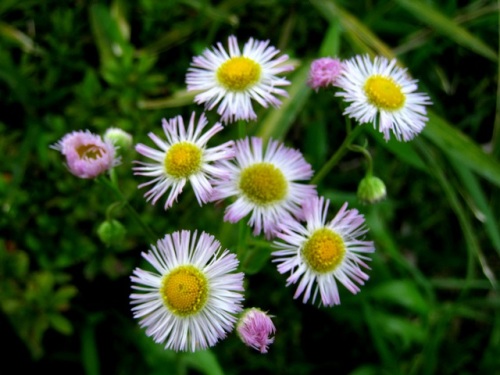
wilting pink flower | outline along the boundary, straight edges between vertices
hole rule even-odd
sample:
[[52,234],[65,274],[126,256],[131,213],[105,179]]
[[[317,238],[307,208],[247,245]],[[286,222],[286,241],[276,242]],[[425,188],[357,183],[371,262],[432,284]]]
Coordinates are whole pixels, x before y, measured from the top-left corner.
[[342,71],[343,67],[342,62],[338,59],[327,57],[313,60],[310,68],[309,75],[307,83],[311,88],[317,91],[320,88],[326,88],[335,85],[337,79],[340,75]]
[[239,320],[236,329],[239,337],[246,345],[258,350],[262,353],[267,353],[268,349],[268,346],[274,342],[274,337],[271,337],[276,331],[275,327],[269,315],[257,308],[251,308],[245,310]]
[[87,130],[83,131],[79,130],[67,134],[55,144],[50,146],[51,148],[61,152],[66,158],[66,163],[69,170],[72,174],[80,178],[89,179],[94,178],[120,163],[120,158],[116,156],[116,151],[115,147],[111,141],[103,141],[99,135],[94,134]]

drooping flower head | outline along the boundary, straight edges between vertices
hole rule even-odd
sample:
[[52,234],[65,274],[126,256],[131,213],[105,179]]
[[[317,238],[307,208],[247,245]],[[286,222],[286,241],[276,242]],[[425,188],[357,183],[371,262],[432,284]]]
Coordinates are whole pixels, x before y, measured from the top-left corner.
[[386,187],[383,181],[379,178],[370,174],[368,174],[361,180],[358,186],[357,191],[357,196],[359,200],[363,203],[367,204],[371,204],[376,203],[386,198],[387,193],[386,191]]
[[154,149],[142,144],[136,145],[136,151],[154,161],[150,163],[135,161],[139,166],[133,168],[135,174],[153,178],[149,181],[139,185],[139,189],[145,186],[154,185],[145,195],[146,199],[154,204],[170,189],[164,208],[171,207],[189,179],[199,204],[206,203],[213,190],[211,181],[213,177],[224,178],[227,172],[214,166],[213,162],[234,157],[233,142],[231,141],[212,148],[206,148],[208,140],[224,128],[219,122],[203,134],[202,131],[208,123],[205,114],[201,115],[197,124],[195,126],[195,113],[193,112],[186,130],[182,117],[178,116],[169,120],[163,119],[163,129],[166,139],[161,139],[153,133],[149,133],[149,136],[159,149]]
[[271,319],[271,316],[257,308],[251,308],[245,310],[238,321],[236,328],[238,335],[244,344],[257,350],[263,353],[267,353],[269,345],[274,342],[274,336],[276,329]]
[[426,113],[426,106],[431,104],[430,98],[425,94],[415,92],[417,88],[417,81],[408,77],[406,70],[396,66],[397,61],[378,56],[372,62],[368,55],[358,56],[344,62],[344,68],[341,75],[337,81],[337,85],[343,90],[335,94],[343,98],[349,105],[343,113],[357,120],[360,124],[372,122],[384,136],[384,140],[389,140],[391,130],[397,140],[409,141],[422,131],[428,119]]
[[342,62],[338,59],[327,57],[323,57],[325,58],[320,58],[313,61],[310,68],[307,83],[311,88],[317,91],[321,88],[326,88],[331,87],[335,85],[337,80],[341,73],[343,67]]
[[358,285],[363,285],[368,276],[361,268],[369,268],[365,262],[371,259],[365,255],[374,252],[373,242],[360,238],[368,231],[364,226],[364,218],[356,209],[346,210],[347,202],[330,222],[326,222],[326,218],[330,201],[315,197],[304,204],[305,225],[297,221],[291,220],[283,223],[277,236],[280,240],[273,242],[278,250],[272,253],[273,261],[278,263],[278,270],[281,274],[290,272],[287,282],[287,286],[299,282],[294,298],[298,298],[303,293],[303,304],[311,298],[313,304],[319,292],[323,306],[329,306],[341,304],[336,280],[343,284],[353,295],[360,291]]
[[233,223],[237,222],[251,213],[248,224],[254,228],[253,234],[257,235],[263,230],[267,238],[272,237],[280,222],[289,219],[293,216],[300,216],[302,202],[317,195],[315,186],[298,182],[310,179],[313,173],[312,168],[299,151],[287,147],[277,141],[270,140],[264,151],[262,139],[257,137],[247,138],[237,141],[235,146],[236,152],[235,158],[231,161],[222,161],[217,167],[228,171],[228,178],[214,181],[214,192],[211,200],[216,201],[230,197],[236,197],[236,201],[228,206],[225,213],[224,220]]
[[154,268],[154,272],[136,268],[131,276],[132,288],[136,292],[131,294],[132,310],[135,318],[139,319],[141,327],[146,328],[146,333],[157,343],[164,343],[166,349],[178,351],[193,351],[205,349],[214,345],[233,330],[238,314],[242,311],[241,303],[243,299],[243,273],[235,273],[239,263],[235,255],[226,250],[221,250],[220,243],[212,236],[203,232],[198,238],[197,233],[184,230],[167,235],[148,251],[141,254]]
[[195,102],[199,104],[205,103],[205,107],[210,110],[218,105],[217,113],[222,116],[222,121],[227,123],[239,120],[255,120],[256,116],[252,104],[252,99],[267,109],[269,104],[277,108],[282,103],[275,95],[287,96],[287,92],[279,87],[291,84],[287,80],[276,75],[295,69],[292,65],[284,64],[288,59],[287,54],[276,58],[280,51],[274,47],[269,45],[269,41],[257,41],[251,37],[240,52],[236,36],[230,36],[228,40],[229,52],[225,50],[221,43],[211,49],[207,49],[199,56],[194,57],[186,77],[187,91],[200,91],[195,98]]
[[94,134],[87,130],[83,131],[79,130],[67,134],[55,144],[50,146],[51,148],[61,152],[65,156],[68,169],[74,175],[80,178],[89,179],[96,177],[117,165],[120,164],[120,158],[116,156],[116,148],[110,140],[103,141],[99,135]]

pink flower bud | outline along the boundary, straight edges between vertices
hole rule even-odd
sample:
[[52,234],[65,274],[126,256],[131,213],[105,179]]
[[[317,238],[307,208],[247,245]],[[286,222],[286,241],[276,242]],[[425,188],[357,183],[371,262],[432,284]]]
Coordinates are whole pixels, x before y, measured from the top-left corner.
[[262,353],[267,353],[268,346],[274,342],[274,337],[271,337],[276,331],[275,327],[269,315],[257,308],[251,308],[244,311],[239,320],[236,329],[239,337],[246,345],[258,350]]
[[335,85],[336,80],[340,75],[343,67],[342,63],[339,59],[335,59],[327,57],[313,60],[310,68],[309,75],[307,83],[311,88],[317,91],[320,88],[326,88]]
[[85,131],[75,131],[67,134],[55,144],[50,147],[62,153],[66,158],[66,163],[70,172],[77,177],[87,179],[94,178],[120,163],[120,158],[116,156],[116,149],[111,141],[103,141],[101,137],[87,130]]

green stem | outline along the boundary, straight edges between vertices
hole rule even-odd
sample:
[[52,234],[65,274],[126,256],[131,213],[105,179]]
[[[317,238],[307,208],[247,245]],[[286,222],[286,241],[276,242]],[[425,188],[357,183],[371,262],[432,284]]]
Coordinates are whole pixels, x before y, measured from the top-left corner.
[[117,186],[112,180],[105,177],[100,177],[96,180],[102,183],[111,190],[114,194],[123,204],[129,213],[144,231],[150,242],[155,242],[158,240],[159,236],[155,233],[152,230],[148,225],[146,225],[140,216],[137,212],[129,203]]
[[[496,112],[494,120],[493,129],[492,139],[491,144],[492,142],[492,154],[497,157],[500,157],[500,61],[497,64],[497,82],[496,105]],[[498,20],[500,23],[500,12],[498,12]],[[500,39],[498,48],[500,54]],[[500,0],[496,2],[500,7]],[[499,29],[499,36],[500,34],[500,27]]]
[[353,141],[359,134],[362,130],[362,126],[358,125],[353,130],[349,132],[341,145],[337,150],[327,162],[314,177],[311,181],[311,183],[317,185],[331,170],[340,160],[344,155]]
[[245,138],[247,134],[247,126],[248,126],[246,122],[242,120],[239,120],[238,123],[238,137],[241,139]]
[[241,219],[238,224],[238,239],[237,252],[237,256],[240,261],[240,265],[241,265],[243,257],[244,254],[247,248],[247,245],[248,227],[245,221],[245,219]]
[[373,176],[373,161],[371,155],[367,149],[365,147],[357,145],[350,145],[348,148],[353,151],[361,153],[364,155],[367,163],[367,167],[366,176],[370,176],[369,177]]

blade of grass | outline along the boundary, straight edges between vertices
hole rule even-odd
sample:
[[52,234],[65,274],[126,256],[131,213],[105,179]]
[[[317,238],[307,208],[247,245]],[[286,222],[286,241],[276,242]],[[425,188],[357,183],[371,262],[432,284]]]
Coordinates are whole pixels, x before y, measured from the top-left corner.
[[[500,157],[500,62],[497,65],[497,82],[496,105],[496,112],[494,120],[494,124],[492,140],[492,154],[496,156],[496,157]],[[498,29],[499,37],[498,52],[500,55],[500,26]],[[500,25],[500,11],[496,14],[498,14],[498,21]],[[499,8],[500,6],[500,0],[497,1]]]
[[45,52],[34,42],[34,40],[24,33],[17,29],[3,22],[0,22],[0,36],[18,45],[23,51],[37,55],[41,55]]
[[124,51],[131,48],[125,39],[120,28],[120,25],[118,20],[112,16],[109,8],[102,4],[97,3],[90,6],[89,13],[90,23],[99,52],[102,65],[106,65],[111,62]]
[[[408,51],[416,49],[429,42],[430,39],[434,37],[435,31],[426,27],[409,35],[403,43],[398,46],[393,48],[393,52],[397,55],[401,55],[407,53]],[[499,4],[486,4],[478,8],[464,9],[464,12],[459,14],[452,19],[458,25],[469,23],[473,21],[478,21],[483,17],[489,16],[499,10]]]
[[463,296],[469,288],[469,284],[474,278],[474,261],[476,257],[481,267],[483,273],[490,282],[495,290],[497,286],[495,277],[484,256],[480,247],[479,242],[469,218],[458,198],[456,190],[450,182],[450,178],[446,174],[437,154],[430,149],[420,138],[414,141],[422,154],[427,159],[427,163],[431,172],[435,177],[442,188],[449,202],[452,209],[456,215],[463,233],[463,236],[466,242],[467,254],[468,254],[466,279],[462,293]]
[[139,109],[145,109],[152,110],[164,108],[174,108],[193,104],[194,97],[196,93],[183,90],[175,92],[172,96],[156,99],[140,100],[137,104]]
[[289,97],[285,99],[279,109],[269,112],[255,130],[255,135],[266,140],[271,138],[277,140],[282,140],[285,136],[306,102],[312,90],[306,85],[309,71],[309,61],[306,61],[295,73],[288,91]]
[[454,160],[450,160],[451,163],[458,175],[474,202],[475,205],[479,211],[476,216],[484,223],[486,231],[494,248],[500,256],[500,234],[498,228],[500,228],[497,220],[487,201],[486,197],[475,175],[470,170]]
[[227,1],[219,2],[216,7],[210,6],[210,2],[193,0],[184,0],[183,3],[188,6],[199,12],[199,16],[191,22],[178,23],[175,27],[156,40],[139,51],[140,53],[157,54],[168,50],[180,44],[188,39],[193,34],[211,24],[216,24],[220,23],[227,24],[233,27],[238,25],[239,21],[238,17],[232,12],[232,8],[238,6],[243,7],[246,1],[241,1],[235,2],[231,0]]
[[[307,82],[310,65],[310,61],[303,61],[301,67],[294,74],[291,85],[288,91],[290,96],[283,101],[282,106],[277,110],[270,112],[259,125],[255,130],[256,135],[266,140],[270,138],[277,139],[283,139],[291,126],[297,115],[301,110],[305,104],[311,93],[311,89],[307,86]],[[337,56],[340,46],[340,35],[339,24],[337,20],[332,20],[325,34],[325,36],[319,49],[319,57],[324,56]]]
[[95,336],[94,325],[89,321],[83,328],[81,336],[81,351],[82,361],[85,372],[86,375],[100,375],[100,364],[99,357],[97,351],[97,344]]
[[338,22],[341,26],[353,39],[358,40],[367,52],[375,51],[377,54],[382,55],[390,59],[394,58],[394,54],[388,46],[383,42],[368,28],[357,18],[339,5],[333,0],[311,0],[312,5],[317,8],[318,12],[330,22]]
[[321,46],[319,50],[319,57],[334,56],[338,56],[340,48],[340,39],[341,27],[340,22],[336,19],[331,19]]
[[472,34],[466,29],[460,26],[454,21],[423,1],[417,0],[395,0],[399,5],[407,10],[412,15],[416,18],[425,23],[438,32],[449,38],[451,40],[458,44],[475,52],[480,55],[485,57],[493,61],[497,61],[498,59],[497,53],[490,47],[480,39]]
[[366,131],[382,146],[397,156],[399,160],[400,160],[415,168],[425,172],[427,172],[427,168],[425,164],[419,155],[415,150],[414,145],[410,142],[402,142],[398,141],[394,138],[392,138],[388,141],[384,140],[379,131],[369,124],[364,125],[360,125],[366,127]]
[[369,301],[365,298],[363,293],[361,293],[360,297],[362,304],[363,315],[365,319],[364,320],[368,327],[373,343],[374,347],[378,354],[382,363],[387,370],[390,369],[392,374],[397,373],[397,359],[393,355],[393,354],[380,331],[372,313],[372,307]]
[[425,293],[426,300],[432,305],[434,305],[436,300],[435,293],[431,284],[415,265],[408,261],[408,260],[400,251],[396,241],[393,237],[391,231],[387,226],[383,217],[382,210],[384,210],[383,206],[377,205],[372,205],[365,215],[368,226],[379,249],[384,252],[384,256],[389,256],[402,269],[406,270],[413,279],[417,285],[419,285]]
[[459,163],[465,165],[473,171],[494,184],[500,187],[500,162],[484,152],[474,141],[457,129],[452,126],[446,121],[431,111],[428,112],[429,120],[422,133],[427,138],[442,150],[446,154],[454,159]]

